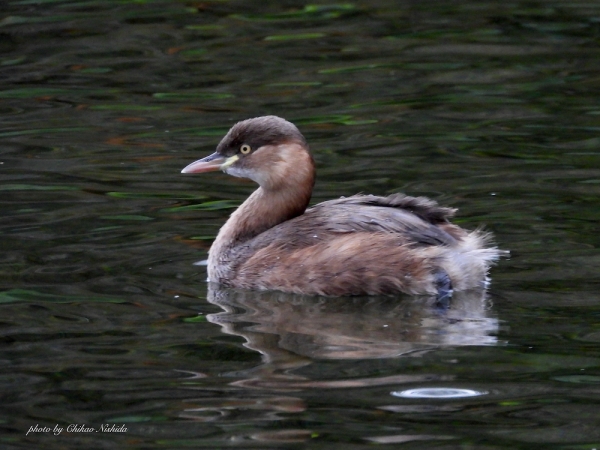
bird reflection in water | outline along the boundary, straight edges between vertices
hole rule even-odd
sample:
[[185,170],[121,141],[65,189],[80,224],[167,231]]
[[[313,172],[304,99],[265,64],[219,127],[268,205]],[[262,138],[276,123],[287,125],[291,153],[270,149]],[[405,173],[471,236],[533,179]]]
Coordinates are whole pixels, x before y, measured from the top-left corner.
[[[222,288],[210,282],[208,300],[222,308],[223,312],[207,315],[208,321],[219,325],[224,333],[244,338],[244,346],[261,354],[262,364],[251,369],[220,374],[235,379],[228,385],[232,391],[225,397],[205,398],[190,401],[183,416],[196,420],[224,420],[232,413],[239,420],[246,415],[253,420],[274,420],[279,413],[300,413],[307,408],[303,393],[333,389],[346,389],[385,386],[390,386],[397,390],[408,384],[446,383],[453,380],[452,375],[437,374],[400,374],[377,376],[342,376],[326,379],[319,370],[320,363],[327,360],[366,360],[405,357],[419,357],[430,351],[448,346],[477,345],[497,345],[498,321],[491,310],[485,290],[474,290],[455,293],[450,309],[440,309],[437,297],[385,297],[381,296],[341,298],[306,296],[274,292],[261,292]],[[311,438],[307,430],[287,429],[275,432],[253,434],[250,438],[265,442],[301,442]]]
[[337,298],[296,295],[277,292],[260,292],[222,288],[210,283],[208,300],[222,308],[224,312],[209,315],[207,320],[221,326],[225,333],[242,337],[246,340],[245,346],[261,353],[265,365],[271,368],[266,373],[283,373],[295,368],[310,364],[312,359],[362,359],[387,358],[412,355],[442,346],[473,345],[495,345],[497,340],[498,321],[491,313],[485,290],[473,290],[455,293],[450,309],[440,309],[437,297],[403,297],[401,301],[394,297],[377,296],[373,297]]

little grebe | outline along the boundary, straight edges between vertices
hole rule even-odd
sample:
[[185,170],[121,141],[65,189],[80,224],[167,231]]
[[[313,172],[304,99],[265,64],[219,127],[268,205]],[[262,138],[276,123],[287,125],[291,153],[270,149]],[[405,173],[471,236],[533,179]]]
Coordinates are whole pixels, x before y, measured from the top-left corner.
[[234,176],[253,179],[260,187],[234,212],[220,231],[209,252],[208,265],[208,281],[231,287],[333,296],[391,294],[405,293],[448,296],[452,291],[486,287],[488,267],[504,252],[488,245],[488,236],[478,231],[469,232],[449,222],[455,210],[439,206],[431,199],[395,194],[386,197],[360,195],[323,202],[307,209],[315,179],[314,161],[304,137],[294,124],[275,116],[266,116],[246,120],[235,124],[218,145],[215,153],[188,165],[181,173],[197,173],[220,170]]

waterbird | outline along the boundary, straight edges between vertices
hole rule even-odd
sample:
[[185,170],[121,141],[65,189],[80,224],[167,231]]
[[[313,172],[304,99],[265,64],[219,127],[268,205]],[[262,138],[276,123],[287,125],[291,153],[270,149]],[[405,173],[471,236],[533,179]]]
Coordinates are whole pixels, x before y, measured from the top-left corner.
[[427,197],[414,197],[399,193],[386,196],[356,195],[330,200],[308,207],[315,182],[315,163],[306,139],[294,124],[282,118],[270,115],[243,120],[235,124],[221,140],[214,153],[186,166],[181,173],[199,173],[221,170],[230,175],[254,180],[259,186],[231,215],[219,232],[210,249],[207,263],[208,281],[227,287],[258,290],[276,290],[293,293],[329,296],[410,294],[436,296],[441,299],[451,298],[452,292],[487,287],[489,267],[505,253],[491,244],[491,235],[480,230],[468,231],[450,222],[456,209],[441,206]]

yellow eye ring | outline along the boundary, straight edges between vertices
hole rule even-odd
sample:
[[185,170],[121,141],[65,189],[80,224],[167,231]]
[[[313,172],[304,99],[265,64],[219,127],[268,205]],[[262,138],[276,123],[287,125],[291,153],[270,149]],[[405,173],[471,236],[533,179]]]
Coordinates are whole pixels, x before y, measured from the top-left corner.
[[240,152],[243,154],[247,154],[250,153],[251,149],[251,146],[247,144],[242,144],[240,148]]

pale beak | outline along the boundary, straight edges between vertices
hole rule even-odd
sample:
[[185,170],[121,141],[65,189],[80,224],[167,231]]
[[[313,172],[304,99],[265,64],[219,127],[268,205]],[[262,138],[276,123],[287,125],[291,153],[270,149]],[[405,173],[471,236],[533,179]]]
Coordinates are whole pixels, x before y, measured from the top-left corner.
[[214,171],[221,169],[222,171],[235,162],[240,158],[236,155],[226,158],[218,153],[214,153],[204,158],[199,160],[198,160],[186,166],[180,173],[200,173]]

